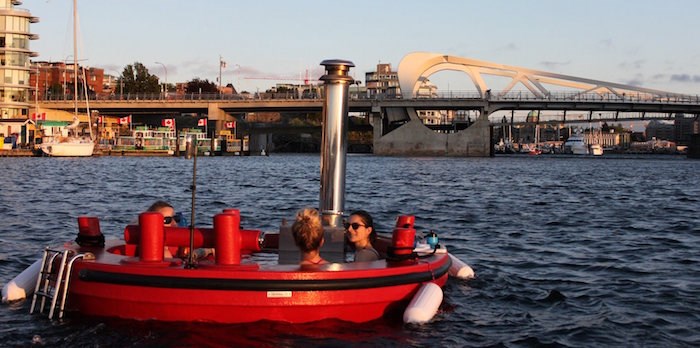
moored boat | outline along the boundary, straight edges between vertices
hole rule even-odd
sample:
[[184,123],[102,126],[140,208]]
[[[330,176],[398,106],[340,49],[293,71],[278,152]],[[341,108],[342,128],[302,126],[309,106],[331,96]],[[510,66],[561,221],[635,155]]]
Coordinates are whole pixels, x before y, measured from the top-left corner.
[[542,154],[542,150],[541,150],[537,147],[533,147],[529,150],[528,154],[531,155],[540,155]]
[[48,156],[57,157],[89,157],[93,155],[94,147],[94,142],[88,138],[83,138],[67,137],[65,138],[52,140],[41,144],[40,147],[43,153]]
[[140,150],[151,151],[163,151],[172,154],[176,152],[179,145],[179,151],[185,151],[186,142],[187,136],[192,136],[195,140],[197,145],[198,153],[203,153],[212,149],[212,138],[207,138],[207,134],[197,129],[188,129],[180,130],[178,138],[175,135],[175,129],[172,127],[159,127],[137,126],[127,135],[117,137],[116,142],[112,150],[119,151],[136,151]]
[[565,142],[563,146],[564,150],[563,152],[568,154],[581,155],[588,155],[589,151],[588,147],[585,142],[582,134],[577,133],[570,136]]
[[150,128],[146,126],[139,126],[134,128],[128,136],[121,136],[117,137],[113,150],[143,150],[156,151],[160,150],[165,151],[174,151],[176,141],[174,128],[168,127],[164,127]]
[[[65,137],[58,137],[46,138],[47,141],[43,142],[40,146],[41,151],[48,156],[57,157],[88,157],[93,155],[95,144],[92,134],[92,123],[90,119],[90,114],[89,107],[87,108],[88,122],[87,122],[90,133],[90,137],[78,137],[77,132],[80,122],[78,116],[78,107],[77,103],[79,90],[78,85],[79,75],[78,70],[77,31],[77,0],[73,0],[73,75],[74,79],[73,81],[74,89],[73,100],[75,109],[73,117],[73,123],[66,127],[70,132],[69,136]],[[84,88],[86,99],[86,104],[88,103],[87,92],[87,88]]]

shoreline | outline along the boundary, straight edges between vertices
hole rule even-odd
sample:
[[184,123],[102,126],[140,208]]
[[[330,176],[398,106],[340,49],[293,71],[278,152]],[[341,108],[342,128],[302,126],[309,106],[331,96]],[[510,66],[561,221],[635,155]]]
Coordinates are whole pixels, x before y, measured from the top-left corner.
[[[98,150],[96,149],[91,157],[100,157],[104,156],[117,157],[178,157],[167,150]],[[39,150],[21,149],[12,149],[10,150],[0,150],[0,157],[50,157],[43,154]],[[637,151],[623,152],[618,151],[606,153],[614,156],[625,155],[648,155],[671,156],[688,156],[684,153],[658,152],[643,152]],[[586,155],[556,154],[543,154],[537,157],[566,157],[570,156],[591,157],[605,157],[605,154],[600,156]],[[528,157],[528,154],[514,153],[510,154],[504,153],[495,153],[493,157]],[[213,157],[246,156],[250,156],[250,154],[241,154],[227,153],[225,154],[214,154]],[[208,157],[213,155],[206,155],[202,153],[198,155]],[[371,153],[362,153],[365,154],[373,154]]]

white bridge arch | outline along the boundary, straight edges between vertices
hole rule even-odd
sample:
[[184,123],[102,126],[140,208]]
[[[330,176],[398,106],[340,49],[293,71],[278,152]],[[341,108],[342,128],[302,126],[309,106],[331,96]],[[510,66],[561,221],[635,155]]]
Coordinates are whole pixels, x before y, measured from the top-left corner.
[[420,86],[421,81],[440,71],[447,70],[461,71],[467,74],[474,84],[478,93],[484,98],[488,97],[486,92],[491,90],[484,79],[484,75],[491,75],[510,78],[510,82],[501,91],[491,91],[494,97],[504,96],[518,86],[523,86],[538,98],[547,98],[552,92],[546,87],[551,86],[561,87],[576,91],[570,98],[575,99],[577,95],[592,94],[613,94],[620,98],[624,98],[625,94],[633,95],[641,100],[684,96],[680,94],[663,91],[577,77],[518,67],[467,58],[427,52],[415,52],[407,55],[402,59],[398,67],[398,76],[403,99],[411,99],[415,97]]

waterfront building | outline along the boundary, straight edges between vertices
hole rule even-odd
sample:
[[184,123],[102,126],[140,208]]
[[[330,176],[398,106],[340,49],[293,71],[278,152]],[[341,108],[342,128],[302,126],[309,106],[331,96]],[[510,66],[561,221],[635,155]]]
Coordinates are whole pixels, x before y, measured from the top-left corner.
[[447,114],[439,110],[417,110],[417,114],[424,124],[429,125],[439,125],[447,123]]
[[692,134],[697,134],[700,130],[700,121],[695,117],[687,117],[683,114],[677,112],[672,120],[652,120],[645,126],[645,136],[647,140],[655,139],[658,140],[666,140],[674,142],[680,145],[688,145],[690,142]]
[[438,87],[424,77],[419,78],[420,84],[416,93],[416,98],[434,98],[438,97],[438,92],[437,94]]
[[[458,123],[467,123],[467,125],[471,123],[472,110],[416,110],[418,116],[425,125],[450,125],[455,126]],[[416,98],[435,98],[439,97],[438,92],[438,87],[425,77],[420,77],[420,84],[416,93]],[[457,129],[454,127],[450,130],[445,129],[438,132],[449,133],[453,132]]]
[[176,83],[175,84],[175,94],[179,96],[182,96],[186,94],[187,87],[188,83],[186,82],[178,82]]
[[103,85],[102,89],[103,93],[102,94],[106,96],[120,94],[118,95],[123,95],[123,81],[120,85],[118,77],[111,74],[103,74]]
[[23,3],[19,0],[0,0],[0,71],[3,78],[0,84],[0,118],[7,119],[27,119],[29,114],[28,110],[31,102],[29,92],[31,88],[29,75],[31,68],[30,57],[39,56],[34,52],[30,51],[28,41],[38,39],[38,35],[30,34],[30,23],[36,23],[40,20],[32,15],[28,10],[14,7]]
[[381,63],[377,65],[376,71],[365,73],[365,80],[367,96],[370,98],[379,98],[383,97],[392,98],[398,98],[401,94],[398,76],[398,72],[391,69],[391,64],[383,64]]
[[645,135],[646,139],[669,140],[674,140],[674,124],[670,121],[651,120],[645,128]]
[[[30,84],[35,90],[31,98],[37,98],[41,100],[50,99],[72,99],[74,90],[74,73],[73,64],[66,64],[66,62],[54,62],[38,61],[33,63],[33,67],[30,78]],[[111,91],[105,92],[104,77],[104,69],[91,67],[87,68],[78,66],[79,80],[82,81],[84,76],[87,86],[89,95],[93,98],[97,96],[109,95]],[[79,90],[83,91],[83,83],[79,83]],[[84,99],[84,94],[78,97]]]
[[35,133],[35,122],[30,119],[0,119],[0,146],[4,146],[4,149],[7,149],[9,143],[11,148],[29,143],[32,141]]
[[590,130],[584,134],[584,142],[587,144],[599,144],[608,149],[626,149],[630,147],[631,141],[631,133],[627,131],[620,132],[613,128],[611,128],[606,131],[599,130]]
[[674,126],[673,133],[673,139],[676,143],[686,145],[690,144],[692,134],[697,134],[700,130],[700,120],[698,120],[698,117],[688,118],[683,114],[677,113],[675,116],[673,126]]
[[[448,110],[416,110],[418,116],[424,124],[429,125],[439,125],[448,123]],[[417,98],[430,98],[437,97],[437,87],[433,84],[426,78],[421,77],[421,83],[417,92]]]

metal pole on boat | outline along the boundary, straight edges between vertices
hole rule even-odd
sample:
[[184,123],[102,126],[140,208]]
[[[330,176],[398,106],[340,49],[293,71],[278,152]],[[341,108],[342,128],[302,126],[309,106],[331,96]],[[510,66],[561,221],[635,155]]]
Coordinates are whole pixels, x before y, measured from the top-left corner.
[[331,59],[320,63],[326,68],[326,74],[319,79],[324,82],[325,95],[322,119],[321,167],[320,190],[320,208],[324,225],[341,228],[344,208],[347,137],[347,123],[349,87],[354,81],[352,77],[348,75],[349,69],[355,65],[351,62],[346,60]]
[[185,157],[188,159],[193,158],[193,175],[191,189],[192,194],[191,205],[190,235],[189,252],[187,261],[184,267],[190,269],[196,267],[194,255],[194,238],[195,216],[195,206],[196,184],[196,175],[197,153],[197,143],[194,135],[187,135],[186,140],[186,152]]

